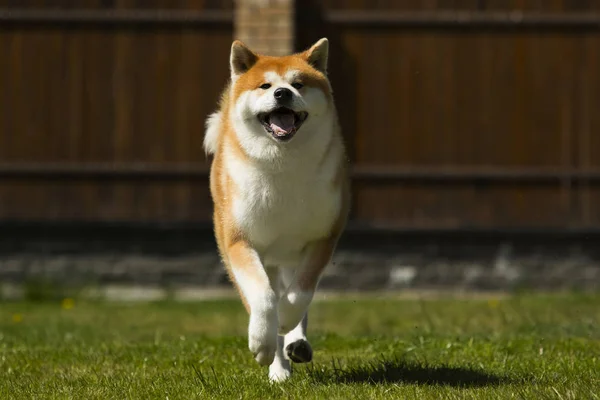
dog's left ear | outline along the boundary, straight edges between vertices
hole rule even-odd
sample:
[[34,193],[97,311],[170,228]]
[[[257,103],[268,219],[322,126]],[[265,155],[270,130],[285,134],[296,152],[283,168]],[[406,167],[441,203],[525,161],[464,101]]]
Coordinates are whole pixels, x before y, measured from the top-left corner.
[[329,43],[327,38],[322,38],[307,50],[303,54],[309,64],[318,70],[327,75],[328,51],[329,47]]

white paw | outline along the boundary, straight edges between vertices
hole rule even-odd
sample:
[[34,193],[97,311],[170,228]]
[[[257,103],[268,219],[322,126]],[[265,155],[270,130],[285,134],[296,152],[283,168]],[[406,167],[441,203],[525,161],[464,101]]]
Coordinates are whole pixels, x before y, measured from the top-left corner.
[[314,292],[305,292],[292,290],[288,290],[280,299],[278,307],[278,316],[279,324],[278,333],[281,335],[285,335],[297,326],[303,318],[313,297]]
[[248,340],[249,348],[257,362],[261,365],[265,366],[269,365],[273,362],[277,348],[277,319],[272,317],[270,319],[266,314],[258,315],[251,314],[250,318]]
[[291,374],[291,369],[289,365],[286,367],[278,363],[273,363],[269,368],[269,380],[272,382],[282,382],[290,378]]

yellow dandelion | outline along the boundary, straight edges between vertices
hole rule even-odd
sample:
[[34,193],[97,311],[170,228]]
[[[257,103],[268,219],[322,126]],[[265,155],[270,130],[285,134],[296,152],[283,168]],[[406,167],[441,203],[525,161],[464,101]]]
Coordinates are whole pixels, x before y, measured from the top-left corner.
[[12,319],[13,322],[16,323],[20,323],[23,319],[23,318],[22,314],[18,313],[17,314],[13,314]]
[[67,310],[72,309],[74,306],[74,300],[71,298],[66,298],[62,300],[61,304],[61,308]]
[[499,304],[499,301],[496,299],[492,299],[488,300],[488,306],[491,308],[497,308]]

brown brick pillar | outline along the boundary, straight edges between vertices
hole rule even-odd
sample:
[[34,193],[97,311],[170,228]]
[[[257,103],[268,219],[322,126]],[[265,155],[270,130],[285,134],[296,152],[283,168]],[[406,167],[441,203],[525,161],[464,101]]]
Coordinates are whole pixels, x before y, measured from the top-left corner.
[[264,55],[285,55],[293,52],[294,32],[294,6],[295,0],[236,0],[234,38],[242,41],[253,50]]

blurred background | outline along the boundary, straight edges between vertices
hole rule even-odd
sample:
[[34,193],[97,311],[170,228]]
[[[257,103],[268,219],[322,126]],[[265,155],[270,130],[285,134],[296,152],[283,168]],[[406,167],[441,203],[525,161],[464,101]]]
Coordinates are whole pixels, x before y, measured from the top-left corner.
[[0,0],[0,279],[3,296],[18,296],[30,282],[73,287],[92,284],[98,288],[229,288],[212,239],[211,204],[208,185],[209,164],[202,147],[204,124],[229,76],[228,61],[232,39],[240,39],[259,52],[276,55],[302,50],[323,36],[330,38],[330,75],[352,164],[353,206],[347,231],[321,286],[333,290],[466,289],[471,290],[512,290],[516,288],[568,288],[597,289],[600,285],[600,4],[595,0],[294,0]]

